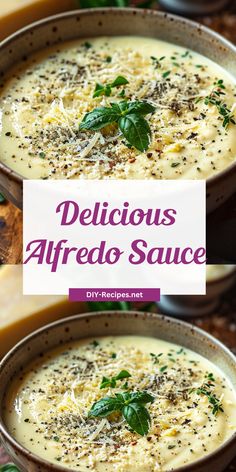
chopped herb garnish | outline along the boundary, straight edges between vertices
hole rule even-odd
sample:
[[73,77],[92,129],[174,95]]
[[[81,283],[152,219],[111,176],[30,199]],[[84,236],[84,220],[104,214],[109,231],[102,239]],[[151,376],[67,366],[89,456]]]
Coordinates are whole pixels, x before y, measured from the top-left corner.
[[175,352],[177,353],[175,354],[179,355],[183,353],[184,352],[184,348],[180,348],[180,350]]
[[225,95],[225,92],[223,92],[223,89],[225,89],[222,78],[213,84],[218,88],[213,89],[211,93],[208,96],[204,97],[198,97],[196,101],[196,103],[197,103],[204,99],[204,103],[207,105],[215,105],[223,121],[222,126],[227,129],[230,123],[236,125],[236,121],[235,121],[233,112],[227,107],[227,105],[221,98],[222,95]]
[[151,422],[150,414],[145,406],[148,403],[153,403],[154,397],[149,394],[145,391],[116,393],[114,397],[105,397],[94,404],[88,414],[88,416],[100,417],[104,418],[115,412],[120,412],[132,430],[143,436],[148,434],[149,429]]
[[87,41],[84,43],[84,47],[87,49],[88,49],[92,48],[92,44]]
[[109,387],[114,388],[116,387],[118,379],[119,380],[120,380],[131,377],[131,375],[128,371],[124,370],[123,370],[116,376],[110,377],[112,378],[103,377],[100,387],[100,389],[109,388]]
[[112,61],[112,57],[111,56],[107,56],[106,61],[107,63],[111,63]]
[[196,389],[193,389],[189,392],[191,393],[195,392],[199,395],[205,395],[208,399],[210,406],[211,404],[212,410],[212,415],[216,415],[220,412],[224,412],[222,403],[211,390],[214,385],[215,384],[208,383],[204,383],[202,386]]
[[225,87],[223,79],[221,79],[216,82],[214,82],[214,85],[221,89],[225,89],[227,87]]
[[117,355],[116,353],[112,353],[111,357],[113,358],[111,359],[116,359]]
[[93,98],[95,98],[101,96],[101,95],[110,96],[112,91],[112,88],[116,88],[129,83],[127,79],[125,77],[121,76],[117,76],[115,80],[113,82],[103,85],[99,83],[96,84],[95,89],[93,96]]
[[168,366],[166,365],[160,368],[160,372],[165,372],[167,370]]
[[152,105],[145,101],[122,101],[118,103],[113,103],[108,107],[99,107],[90,112],[85,115],[80,125],[80,130],[91,130],[96,131],[101,129],[110,124],[117,123],[120,130],[123,134],[129,144],[142,152],[148,148],[150,142],[151,132],[149,125],[144,116],[148,114],[152,113],[156,110]]
[[167,71],[163,73],[162,76],[164,78],[166,78],[170,75],[171,71]]
[[165,56],[163,56],[159,58],[158,58],[154,56],[150,56],[151,60],[152,60],[154,65],[155,65],[155,68],[159,68],[161,67],[161,63],[160,65],[161,61],[163,61],[165,58]]
[[212,373],[208,373],[206,376],[207,379],[213,382],[215,382],[214,374]]
[[152,353],[150,353],[150,357],[151,356],[154,363],[154,364],[158,364],[160,362],[159,359],[163,354],[163,353],[156,354]]
[[46,155],[44,152],[40,152],[39,155],[40,158],[43,159],[47,156]]
[[94,347],[98,347],[99,346],[99,342],[95,340],[92,342],[92,344]]
[[175,163],[171,163],[171,167],[173,168],[178,166],[181,164],[177,162],[173,162]]

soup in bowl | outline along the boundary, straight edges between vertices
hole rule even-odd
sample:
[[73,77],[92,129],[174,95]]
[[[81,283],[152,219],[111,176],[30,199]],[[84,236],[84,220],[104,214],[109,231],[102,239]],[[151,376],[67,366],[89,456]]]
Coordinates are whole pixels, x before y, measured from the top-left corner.
[[4,443],[15,461],[24,470],[49,470],[108,471],[163,472],[168,470],[183,471],[194,470],[203,472],[214,466],[215,471],[222,471],[233,456],[236,434],[236,370],[235,359],[222,345],[205,333],[185,323],[155,315],[129,312],[90,314],[61,321],[44,328],[25,339],[3,360],[0,371],[2,388],[1,435]]
[[[29,53],[15,66],[6,68],[0,94],[1,124],[0,140],[2,169],[19,178],[44,179],[203,179],[208,182],[208,201],[213,199],[209,189],[213,183],[218,195],[209,206],[210,210],[235,190],[235,175],[228,170],[235,167],[236,150],[235,97],[236,89],[234,72],[229,54],[227,60],[217,61],[217,50],[223,55],[223,45],[234,55],[233,46],[198,25],[179,18],[155,13],[118,9],[67,14],[39,22],[2,44],[4,49],[18,38],[25,39]],[[47,33],[46,48],[38,40],[39,31]],[[28,46],[28,33],[36,37]],[[226,186],[226,173],[231,185]]]

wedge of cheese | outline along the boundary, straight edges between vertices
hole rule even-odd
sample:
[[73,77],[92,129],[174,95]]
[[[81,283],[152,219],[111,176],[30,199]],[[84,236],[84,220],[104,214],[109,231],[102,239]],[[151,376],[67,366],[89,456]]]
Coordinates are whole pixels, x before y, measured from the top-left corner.
[[0,359],[12,347],[25,336],[36,329],[46,324],[69,315],[80,313],[87,310],[86,303],[75,303],[69,302],[68,298],[63,296],[27,296],[22,294],[22,266],[18,265],[10,265],[0,268]]
[[2,40],[6,37],[20,28],[35,21],[51,15],[71,9],[76,8],[77,5],[76,0],[0,0],[0,40]]

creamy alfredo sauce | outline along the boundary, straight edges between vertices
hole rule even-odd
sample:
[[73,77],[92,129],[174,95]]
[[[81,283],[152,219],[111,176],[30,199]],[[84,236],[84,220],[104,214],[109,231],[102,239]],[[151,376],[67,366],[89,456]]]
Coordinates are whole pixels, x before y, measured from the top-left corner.
[[[128,336],[130,337],[106,337],[74,343],[51,353],[42,360],[34,364],[16,380],[8,396],[6,408],[6,422],[10,431],[19,442],[35,453],[51,462],[82,472],[89,470],[99,471],[138,472],[157,472],[170,470],[193,461],[212,452],[236,431],[236,397],[232,387],[222,372],[206,359],[193,352],[163,341],[150,338]],[[88,413],[94,403],[105,397],[114,397],[116,393],[148,391],[153,397],[155,402],[146,405],[152,421],[147,435],[142,436],[132,431],[119,412],[115,412],[106,417],[88,417]],[[131,376],[117,381],[115,386],[100,388],[104,376],[108,380],[118,375],[122,370],[126,370]],[[217,409],[213,413],[214,403]]]
[[[124,37],[106,38],[102,37],[69,43],[45,50],[11,73],[11,78],[4,83],[0,99],[1,115],[1,132],[0,141],[2,162],[26,178],[69,178],[178,179],[205,179],[232,164],[236,157],[236,126],[230,122],[228,126],[223,127],[223,117],[216,105],[204,101],[214,91],[224,94],[214,97],[227,107],[232,119],[236,116],[234,103],[236,91],[234,80],[227,72],[203,56],[168,43],[148,38],[136,37]],[[99,131],[80,131],[79,126],[85,114],[100,106],[106,106],[125,100],[145,100],[155,106],[155,112],[146,117],[152,132],[149,148],[143,153],[129,145],[114,123]],[[112,88],[110,96],[93,97],[96,84],[105,85],[113,82],[119,76],[123,76],[129,84]]]

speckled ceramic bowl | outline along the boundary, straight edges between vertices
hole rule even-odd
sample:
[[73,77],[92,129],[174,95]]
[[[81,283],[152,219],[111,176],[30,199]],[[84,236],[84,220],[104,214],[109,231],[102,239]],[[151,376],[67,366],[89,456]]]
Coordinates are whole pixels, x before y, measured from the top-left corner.
[[166,295],[162,296],[160,302],[157,303],[161,311],[170,315],[187,319],[188,318],[203,316],[208,315],[218,308],[220,301],[220,297],[235,284],[236,276],[236,266],[232,266],[232,268],[229,272],[214,279],[206,281],[206,295]]
[[[3,414],[4,398],[7,394],[9,385],[14,378],[27,364],[31,360],[37,357],[44,357],[48,350],[68,342],[88,337],[95,337],[109,335],[139,335],[156,337],[167,341],[176,343],[193,350],[206,357],[221,369],[231,380],[236,390],[236,359],[230,351],[214,338],[201,330],[186,323],[150,313],[124,312],[101,312],[81,315],[65,319],[51,324],[37,331],[26,338],[13,348],[0,364],[0,438],[12,460],[17,464],[22,472],[68,472],[67,468],[52,464],[36,456],[17,443],[8,431],[4,423]],[[191,464],[175,469],[175,472],[222,472],[233,458],[236,452],[236,433],[231,438],[213,453]]]
[[[206,56],[219,64],[236,77],[236,48],[225,39],[209,29],[189,20],[164,13],[148,10],[114,8],[116,9],[93,9],[64,13],[35,23],[14,34],[0,44],[0,75],[3,76],[11,66],[25,60],[28,55],[45,47],[71,39],[103,35],[113,36],[120,35],[137,35],[157,38],[177,44],[186,48],[192,49]],[[207,213],[211,212],[232,195],[236,190],[236,162],[223,171],[207,180]],[[22,187],[23,177],[17,174],[6,166],[0,163],[0,189],[17,207],[22,208]]]

